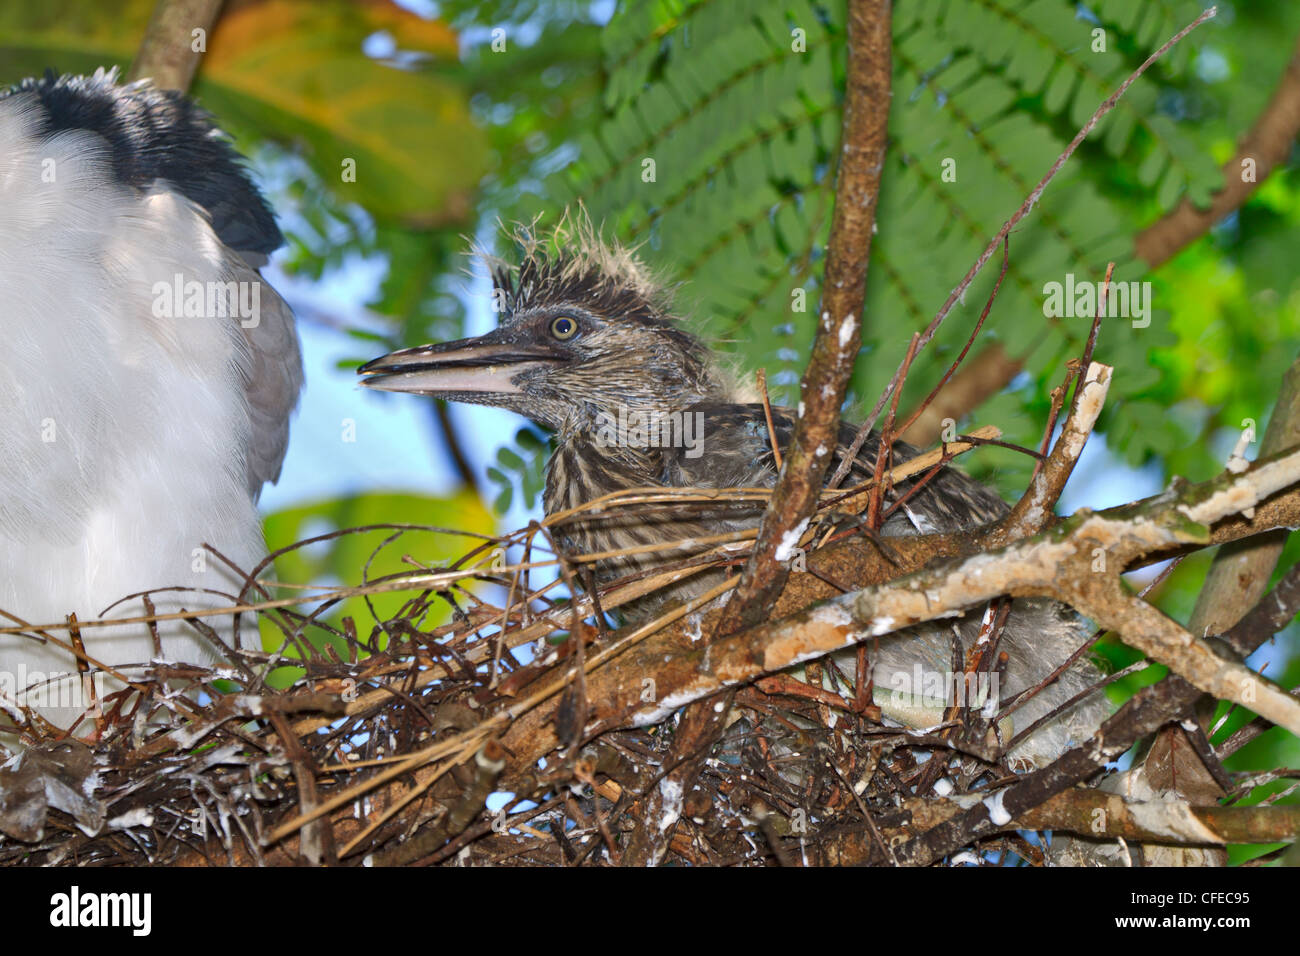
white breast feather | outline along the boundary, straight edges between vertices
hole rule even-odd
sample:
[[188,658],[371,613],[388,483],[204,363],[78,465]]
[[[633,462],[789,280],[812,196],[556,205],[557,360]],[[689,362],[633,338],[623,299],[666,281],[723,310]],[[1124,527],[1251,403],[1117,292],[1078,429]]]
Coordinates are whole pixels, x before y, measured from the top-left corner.
[[[0,100],[0,379],[0,608],[34,625],[61,621],[74,610],[82,620],[98,617],[109,604],[135,591],[183,585],[237,594],[237,578],[200,547],[208,542],[247,570],[265,553],[259,519],[246,487],[244,458],[251,428],[242,383],[250,360],[235,318],[158,318],[153,314],[154,282],[229,280],[236,266],[198,207],[160,185],[145,196],[114,182],[100,138],[85,132],[66,132],[42,141],[33,136],[30,101]],[[71,654],[18,636],[0,634],[0,694],[22,688],[34,673],[75,672]],[[154,656],[151,638],[142,626],[83,630],[88,652],[109,664],[141,663]],[[191,627],[179,621],[162,629],[166,658],[203,663],[212,651]],[[226,597],[178,592],[153,596],[159,611],[221,606]],[[135,599],[113,609],[110,618],[140,614],[143,605]],[[54,720],[68,720],[72,712],[41,709]]]

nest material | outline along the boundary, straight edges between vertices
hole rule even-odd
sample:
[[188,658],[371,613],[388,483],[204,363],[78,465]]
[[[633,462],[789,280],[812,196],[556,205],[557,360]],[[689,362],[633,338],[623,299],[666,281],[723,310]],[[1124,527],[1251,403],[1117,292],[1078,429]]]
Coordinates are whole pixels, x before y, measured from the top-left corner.
[[[647,582],[613,582],[580,604],[559,597],[564,580],[582,576],[566,558],[562,575],[541,587],[530,584],[539,566],[554,565],[543,527],[535,525],[512,536],[485,540],[448,569],[422,569],[346,589],[303,593],[294,607],[252,603],[285,637],[277,654],[223,648],[220,667],[155,667],[147,681],[104,699],[100,716],[77,727],[82,744],[32,720],[24,735],[28,749],[0,780],[0,862],[11,864],[397,864],[608,865],[618,862],[631,832],[663,822],[644,819],[643,796],[661,783],[679,715],[670,713],[655,726],[585,735],[589,707],[575,658],[589,663],[629,639],[596,608]],[[768,865],[789,861],[846,862],[881,844],[880,826],[906,825],[900,804],[929,794],[980,791],[1014,773],[1004,762],[977,759],[961,742],[987,738],[990,726],[973,710],[954,711],[950,725],[925,735],[882,724],[868,694],[828,660],[810,666],[807,682],[777,674],[739,690],[724,733],[704,764],[696,789],[680,798],[669,860],[700,865]],[[390,590],[412,593],[400,611],[361,634],[351,617],[331,624],[329,613],[343,597]],[[552,707],[545,725],[557,743],[543,759],[507,750],[502,736],[527,704]],[[1042,861],[1042,849],[1014,833],[983,841],[977,859]],[[730,542],[694,560],[702,566],[734,566],[742,558]],[[304,673],[287,689],[270,687],[267,674],[288,663]],[[383,546],[409,547],[409,526],[389,535]],[[522,546],[523,561],[506,566],[499,557],[507,546]],[[687,617],[686,632],[711,627],[711,618]],[[664,507],[662,490],[655,501],[623,501],[622,507]],[[690,489],[677,491],[673,507],[689,507]],[[639,628],[633,639],[654,632],[666,620]],[[202,621],[194,622],[216,643],[222,639]]]

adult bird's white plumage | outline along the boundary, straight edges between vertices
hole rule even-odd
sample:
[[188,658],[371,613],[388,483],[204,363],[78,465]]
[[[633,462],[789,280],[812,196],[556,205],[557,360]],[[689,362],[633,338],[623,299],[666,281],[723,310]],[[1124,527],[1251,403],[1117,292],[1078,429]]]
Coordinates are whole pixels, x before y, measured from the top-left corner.
[[[27,81],[0,96],[0,539],[0,610],[31,625],[96,617],[128,594],[159,588],[197,588],[216,593],[174,590],[152,595],[159,612],[225,605],[242,587],[241,579],[202,547],[207,543],[248,571],[266,554],[255,500],[264,482],[277,480],[303,375],[292,312],[257,272],[282,239],[263,198],[212,121],[183,96],[99,74]],[[0,693],[14,693],[42,679],[78,670],[70,652],[26,635],[0,635]],[[127,625],[82,630],[88,654],[108,665],[144,664],[156,656],[148,629]],[[206,663],[214,651],[194,627],[179,621],[162,628],[163,656],[172,661]],[[64,680],[27,699],[49,718],[66,727],[79,712],[78,681]],[[116,606],[106,617],[139,615],[143,604],[135,599]],[[233,291],[248,308],[233,315],[223,292]],[[212,290],[198,299],[173,293]]]

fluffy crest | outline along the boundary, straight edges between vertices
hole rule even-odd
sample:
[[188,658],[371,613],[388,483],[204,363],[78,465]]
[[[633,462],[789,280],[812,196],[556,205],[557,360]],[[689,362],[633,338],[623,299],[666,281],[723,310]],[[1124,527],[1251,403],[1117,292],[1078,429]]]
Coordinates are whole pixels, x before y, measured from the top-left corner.
[[497,295],[504,294],[504,318],[508,320],[518,313],[551,306],[574,305],[607,316],[623,316],[654,324],[671,322],[671,293],[635,254],[636,248],[603,239],[582,206],[566,212],[550,230],[538,229],[538,219],[504,228],[517,250],[517,264],[478,250],[479,255],[489,269]]

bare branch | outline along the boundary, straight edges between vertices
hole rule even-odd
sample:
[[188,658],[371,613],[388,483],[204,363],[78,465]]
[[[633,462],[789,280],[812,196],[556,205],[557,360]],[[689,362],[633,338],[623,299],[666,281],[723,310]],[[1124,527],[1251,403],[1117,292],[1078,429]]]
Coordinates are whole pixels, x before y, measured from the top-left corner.
[[[718,637],[757,623],[769,613],[787,580],[790,568],[779,557],[792,538],[797,542],[816,508],[837,440],[839,415],[861,342],[862,312],[876,204],[884,165],[890,97],[892,24],[890,0],[850,0],[848,12],[848,60],[840,158],[819,325],[801,387],[801,410],[771,500],[761,519],[757,541],[727,607],[732,611],[720,620]],[[691,788],[709,748],[722,729],[731,701],[729,694],[716,706],[705,704],[688,708],[678,725],[668,775],[648,794],[642,819],[654,822],[633,832],[622,863],[635,866],[658,863],[673,838],[681,798]]]
[[[1252,606],[1258,605],[1290,532],[1284,528],[1220,547],[1202,585],[1187,628],[1194,635],[1223,633],[1238,623]],[[1182,721],[1166,726],[1155,740],[1141,765],[1146,784],[1158,792],[1173,791],[1200,805],[1214,805],[1222,794],[1222,771],[1204,730],[1213,716],[1214,698],[1203,697],[1194,709],[1198,722]],[[1284,377],[1277,402],[1260,447],[1260,455],[1270,455],[1300,444],[1300,362],[1293,364]],[[1161,858],[1161,863],[1180,863],[1176,854],[1172,859]],[[1244,452],[1248,436],[1243,435],[1240,450]],[[1236,454],[1229,467],[1238,467]],[[1220,853],[1216,862],[1227,863]],[[1275,597],[1283,596],[1280,588]]]
[[[990,553],[977,553],[954,565],[923,570],[808,607],[779,620],[724,638],[705,648],[682,649],[680,637],[648,642],[619,658],[617,668],[600,667],[589,674],[594,716],[602,730],[617,726],[653,724],[683,704],[863,640],[978,606],[1002,594],[1051,596],[1071,604],[1122,635],[1132,645],[1187,676],[1204,690],[1234,699],[1251,697],[1244,705],[1287,726],[1300,728],[1300,705],[1252,671],[1222,660],[1170,619],[1120,590],[1119,573],[1140,553],[1206,537],[1203,526],[1300,480],[1300,450],[1259,463],[1240,475],[1228,474],[1132,505],[1077,515],[1053,530]],[[655,679],[659,701],[649,706],[638,699],[639,685],[614,672],[630,667]],[[1093,571],[1098,547],[1107,553],[1105,572]],[[900,560],[906,556],[910,539],[897,542]]]
[[1036,470],[1030,485],[1010,513],[990,536],[990,544],[1008,542],[1043,529],[1053,516],[1053,508],[1073,470],[1102,409],[1109,388],[1113,368],[1099,363],[1091,363],[1086,370],[1073,408],[1051,453],[1041,468]]
[[[1245,203],[1278,164],[1286,160],[1300,131],[1300,41],[1299,39],[1282,77],[1267,105],[1241,143],[1235,155],[1224,166],[1224,185],[1213,197],[1209,206],[1200,211],[1186,198],[1173,210],[1138,234],[1135,240],[1135,254],[1153,268],[1162,264],[1205,233],[1225,216]],[[1247,163],[1253,175],[1246,177]]]
[[790,572],[778,555],[783,542],[799,536],[816,506],[838,439],[839,414],[861,343],[866,277],[887,140],[891,74],[891,5],[889,0],[851,0],[848,17],[849,55],[839,168],[819,323],[809,363],[801,384],[801,411],[771,502],[762,519],[758,540],[729,605],[735,609],[725,625],[731,632],[758,622],[769,612]]
[[[994,824],[984,835],[1024,829],[1066,831],[1102,840],[1122,840],[1189,846],[1224,846],[1231,844],[1294,842],[1300,829],[1300,806],[1198,807],[1179,800],[1129,800],[1115,794],[1078,788],[1064,791],[1010,821]],[[949,822],[982,801],[977,796],[969,795],[940,799],[906,798],[898,811],[885,811],[874,821],[884,838],[895,840]],[[820,844],[825,855],[818,863],[838,866],[885,862],[874,838],[864,826],[844,830]],[[996,793],[984,799],[996,800]]]
[[[148,78],[159,88],[187,91],[200,62],[209,36],[220,12],[223,0],[158,0],[128,78],[133,81]],[[204,37],[202,49],[195,50],[198,36]]]

